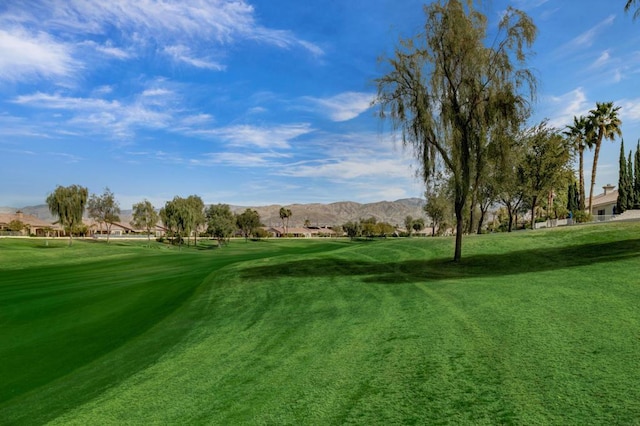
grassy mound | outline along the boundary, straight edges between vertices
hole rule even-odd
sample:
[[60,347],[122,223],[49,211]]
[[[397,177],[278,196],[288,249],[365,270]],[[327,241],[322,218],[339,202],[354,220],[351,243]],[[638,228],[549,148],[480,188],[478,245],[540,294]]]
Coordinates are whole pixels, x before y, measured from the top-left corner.
[[299,241],[238,242],[222,249],[179,250],[130,244],[82,243],[43,247],[42,240],[0,241],[0,360],[0,402],[0,418],[10,423],[205,423],[223,424],[252,423],[429,423],[635,423],[640,417],[640,274],[640,225],[617,224],[466,238],[462,264],[451,264],[452,239],[408,239],[367,242]]

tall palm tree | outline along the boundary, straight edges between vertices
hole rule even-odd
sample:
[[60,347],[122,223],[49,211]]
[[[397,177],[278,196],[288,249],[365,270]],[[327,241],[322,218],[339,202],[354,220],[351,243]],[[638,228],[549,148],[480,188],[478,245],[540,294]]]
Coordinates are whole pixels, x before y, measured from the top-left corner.
[[614,140],[616,136],[621,136],[621,126],[622,122],[618,116],[619,106],[615,108],[613,102],[605,102],[601,103],[596,103],[596,108],[590,111],[587,119],[592,130],[587,133],[593,139],[594,153],[588,211],[591,213],[592,206],[593,192],[595,184],[597,164],[601,145],[603,139]]
[[584,152],[585,148],[591,149],[591,140],[593,139],[587,137],[589,130],[589,122],[587,118],[583,116],[577,117],[574,116],[574,124],[567,126],[567,131],[563,132],[566,137],[571,141],[573,149],[578,153],[579,159],[579,192],[578,196],[579,200],[579,209],[584,212],[585,209],[584,169]]
[[[637,0],[627,0],[624,10],[626,11],[624,12],[629,12],[630,9],[634,6],[638,4],[640,2]],[[636,19],[639,15],[640,17],[640,5],[638,5],[638,7],[634,13],[633,18]]]

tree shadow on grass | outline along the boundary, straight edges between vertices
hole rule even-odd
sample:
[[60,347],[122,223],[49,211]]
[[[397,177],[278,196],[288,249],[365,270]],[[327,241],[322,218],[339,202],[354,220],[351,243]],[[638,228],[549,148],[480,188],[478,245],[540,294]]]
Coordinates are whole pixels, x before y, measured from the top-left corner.
[[604,243],[593,243],[553,248],[539,248],[527,250],[512,251],[504,254],[481,254],[464,257],[460,263],[454,263],[448,258],[441,258],[421,260],[417,259],[402,261],[387,261],[381,262],[345,259],[328,257],[297,260],[282,263],[252,267],[242,271],[243,278],[254,280],[267,279],[280,276],[307,278],[322,277],[360,277],[364,283],[397,284],[412,282],[439,281],[449,279],[480,278],[522,274],[523,273],[540,272],[612,262],[628,259],[640,258],[640,238]]

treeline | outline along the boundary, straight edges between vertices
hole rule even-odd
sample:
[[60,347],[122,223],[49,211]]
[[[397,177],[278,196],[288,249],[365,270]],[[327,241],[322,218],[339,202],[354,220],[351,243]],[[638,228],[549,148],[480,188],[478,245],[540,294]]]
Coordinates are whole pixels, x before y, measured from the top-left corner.
[[[185,198],[176,196],[157,211],[147,199],[133,205],[131,226],[146,231],[149,241],[160,219],[164,225],[167,237],[174,243],[181,244],[185,241],[190,245],[191,237],[196,245],[198,236],[204,229],[204,234],[217,239],[220,246],[238,231],[245,237],[264,237],[266,231],[261,229],[261,220],[257,211],[248,208],[242,213],[235,215],[227,204],[217,204],[206,207],[201,197],[193,194]],[[59,186],[47,197],[46,202],[52,215],[58,218],[58,222],[69,236],[71,245],[73,235],[86,235],[88,231],[87,226],[81,221],[86,209],[89,217],[97,222],[101,232],[104,224],[107,234],[107,243],[112,225],[120,221],[120,206],[113,193],[107,188],[100,194],[89,194],[87,188],[79,185],[72,185],[67,187]]]

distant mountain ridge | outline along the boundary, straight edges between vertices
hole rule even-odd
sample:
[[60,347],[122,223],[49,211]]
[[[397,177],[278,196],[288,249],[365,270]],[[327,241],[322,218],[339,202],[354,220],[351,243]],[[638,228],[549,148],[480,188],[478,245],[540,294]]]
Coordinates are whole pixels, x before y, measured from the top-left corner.
[[[284,207],[290,209],[292,213],[289,223],[289,227],[302,226],[307,219],[312,226],[328,226],[341,225],[347,222],[367,218],[374,217],[379,221],[387,222],[393,225],[403,226],[406,216],[412,216],[413,218],[426,217],[423,208],[426,200],[415,198],[408,198],[394,201],[383,201],[365,204],[349,201],[336,202],[327,204],[316,203],[302,204],[255,206],[230,206],[232,211],[240,213],[247,208],[255,209],[259,214],[264,225],[269,226],[281,226],[282,222],[279,215],[280,208]],[[46,204],[34,206],[28,206],[20,208],[0,207],[0,212],[10,213],[19,210],[26,214],[31,214],[43,220],[52,221],[53,219]],[[121,210],[121,223],[128,223],[131,219],[131,210]]]

